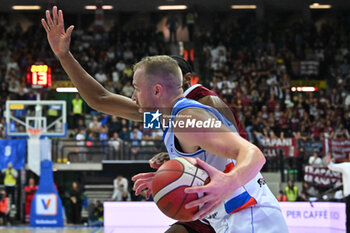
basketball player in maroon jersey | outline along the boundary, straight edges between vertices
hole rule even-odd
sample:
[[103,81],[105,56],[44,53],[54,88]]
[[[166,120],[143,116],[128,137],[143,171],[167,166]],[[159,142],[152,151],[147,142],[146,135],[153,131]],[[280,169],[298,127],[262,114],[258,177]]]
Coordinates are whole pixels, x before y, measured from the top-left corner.
[[[59,59],[62,66],[85,101],[93,108],[101,112],[136,121],[142,121],[142,112],[139,111],[139,108],[133,100],[127,97],[112,93],[107,90],[84,70],[69,51],[70,39],[74,27],[70,26],[65,32],[64,28],[63,15],[62,11],[57,12],[57,7],[53,7],[53,18],[51,18],[49,11],[46,11],[47,22],[42,18],[42,23],[47,33],[48,40],[53,51]],[[235,125],[237,130],[241,136],[247,139],[247,134],[237,118],[226,104],[219,98],[217,94],[200,85],[190,87],[190,83],[192,76],[192,69],[186,61],[179,57],[173,57],[178,63],[184,75],[184,84],[185,96],[211,106],[217,109],[230,121]],[[212,227],[198,220],[197,221],[185,223],[178,223],[172,226],[167,232],[176,232],[193,233],[191,232],[208,233],[215,232]],[[136,190],[136,195],[137,193],[142,190]],[[162,165],[158,163],[158,166]]]

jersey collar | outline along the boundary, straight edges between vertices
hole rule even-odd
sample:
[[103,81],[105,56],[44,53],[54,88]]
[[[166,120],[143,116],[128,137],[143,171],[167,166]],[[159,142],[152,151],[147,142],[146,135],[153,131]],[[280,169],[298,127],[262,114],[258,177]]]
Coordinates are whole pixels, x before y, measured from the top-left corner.
[[201,86],[201,84],[196,84],[192,86],[185,91],[184,94],[185,97],[193,90],[199,86]]

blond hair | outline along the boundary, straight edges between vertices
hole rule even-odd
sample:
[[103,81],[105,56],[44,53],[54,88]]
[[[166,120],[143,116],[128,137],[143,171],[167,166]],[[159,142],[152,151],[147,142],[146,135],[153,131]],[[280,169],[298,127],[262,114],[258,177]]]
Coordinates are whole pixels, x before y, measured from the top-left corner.
[[182,73],[180,68],[175,60],[168,56],[164,55],[159,55],[157,56],[149,56],[144,58],[139,62],[134,65],[133,70],[135,72],[139,69],[143,69],[145,73],[147,80],[152,84],[159,83],[165,86],[171,90],[177,90],[178,88],[182,89]]

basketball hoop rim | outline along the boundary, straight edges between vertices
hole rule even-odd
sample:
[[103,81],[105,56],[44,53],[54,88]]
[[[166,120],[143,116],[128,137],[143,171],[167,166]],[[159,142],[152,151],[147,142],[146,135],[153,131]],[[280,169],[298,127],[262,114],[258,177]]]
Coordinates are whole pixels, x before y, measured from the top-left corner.
[[29,128],[28,130],[27,128],[27,133],[31,136],[37,137],[36,136],[40,135],[43,130],[41,129],[37,129]]

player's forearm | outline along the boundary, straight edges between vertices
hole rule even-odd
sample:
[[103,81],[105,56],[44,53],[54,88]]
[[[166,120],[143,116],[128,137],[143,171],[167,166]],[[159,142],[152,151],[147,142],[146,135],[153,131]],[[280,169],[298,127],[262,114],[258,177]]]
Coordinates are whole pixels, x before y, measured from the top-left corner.
[[93,108],[97,109],[100,102],[100,98],[107,95],[108,91],[99,83],[85,71],[70,52],[59,57],[60,62],[63,68],[75,86],[78,90],[83,99]]
[[130,98],[120,95],[114,94],[105,89],[103,86],[85,71],[70,52],[60,56],[59,59],[62,66],[70,78],[82,97],[87,103],[92,108],[104,113],[113,115],[131,120],[137,121],[141,121],[142,117],[138,111],[138,107]]
[[240,151],[236,159],[236,164],[234,168],[229,174],[233,176],[236,184],[237,181],[241,186],[242,186],[246,184],[256,176],[260,171],[265,163],[266,160],[264,156],[260,150],[256,147],[252,146],[244,150]]

